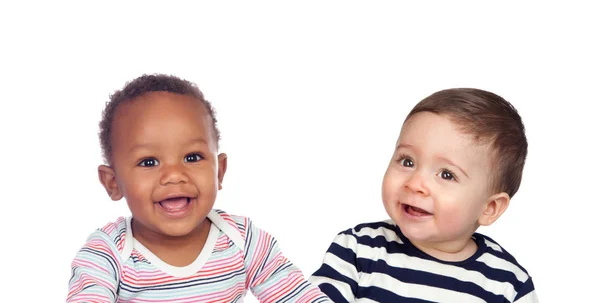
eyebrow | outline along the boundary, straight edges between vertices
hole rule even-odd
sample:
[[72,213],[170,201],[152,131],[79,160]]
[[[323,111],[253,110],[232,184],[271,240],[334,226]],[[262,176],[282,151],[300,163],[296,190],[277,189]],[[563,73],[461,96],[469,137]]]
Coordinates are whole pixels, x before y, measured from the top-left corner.
[[413,149],[413,146],[409,144],[401,143],[395,148],[397,149],[404,148]]
[[437,158],[453,166],[458,168],[465,176],[469,178],[468,174],[458,165],[451,161],[447,158],[443,157],[439,157]]
[[[149,143],[143,143],[139,144],[136,144],[131,147],[129,151],[133,151],[137,149],[142,149],[147,148],[149,149],[155,146],[157,144]],[[206,145],[208,145],[208,142],[203,138],[198,137],[188,141],[186,145],[190,145],[196,143],[200,143]]]

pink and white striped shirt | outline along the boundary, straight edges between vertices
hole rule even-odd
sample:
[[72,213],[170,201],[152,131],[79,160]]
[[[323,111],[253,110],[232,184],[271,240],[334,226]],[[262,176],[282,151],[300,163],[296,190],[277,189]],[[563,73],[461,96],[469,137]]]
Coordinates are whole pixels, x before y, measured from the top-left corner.
[[193,263],[184,267],[174,267],[162,261],[140,243],[133,238],[130,222],[131,218],[118,218],[116,222],[110,223],[93,233],[77,254],[72,263],[72,276],[69,282],[68,303],[81,302],[186,302],[242,302],[248,289],[262,302],[332,302],[321,291],[306,280],[301,271],[288,260],[280,251],[276,240],[268,233],[254,226],[251,220],[245,217],[230,215],[220,210],[213,210],[207,215],[212,224],[206,243],[202,251]]

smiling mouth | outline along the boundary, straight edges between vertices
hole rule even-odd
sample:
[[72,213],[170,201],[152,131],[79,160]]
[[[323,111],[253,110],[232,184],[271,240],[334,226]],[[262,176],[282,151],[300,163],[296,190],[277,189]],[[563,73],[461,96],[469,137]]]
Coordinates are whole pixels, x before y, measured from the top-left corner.
[[421,217],[426,216],[431,216],[432,214],[423,209],[413,206],[405,204],[403,206],[405,212],[413,216]]
[[171,198],[163,200],[157,203],[162,207],[162,208],[169,212],[177,212],[183,210],[190,204],[191,200],[191,198],[187,197],[173,197],[175,198]]

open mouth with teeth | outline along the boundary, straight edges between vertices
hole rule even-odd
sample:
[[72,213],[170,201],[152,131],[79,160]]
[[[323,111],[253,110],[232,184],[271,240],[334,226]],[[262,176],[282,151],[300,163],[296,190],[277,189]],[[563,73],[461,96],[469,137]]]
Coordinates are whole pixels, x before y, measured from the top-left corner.
[[405,204],[402,206],[404,207],[404,211],[410,215],[418,217],[431,216],[432,214],[423,209],[413,206]]
[[171,198],[163,200],[157,203],[162,207],[162,208],[168,212],[178,212],[184,210],[189,205],[191,201],[191,197],[173,197],[175,198]]

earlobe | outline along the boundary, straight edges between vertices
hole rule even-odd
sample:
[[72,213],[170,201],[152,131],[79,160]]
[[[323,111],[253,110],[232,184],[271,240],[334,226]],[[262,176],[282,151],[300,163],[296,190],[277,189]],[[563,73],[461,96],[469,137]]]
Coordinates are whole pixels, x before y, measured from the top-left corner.
[[227,167],[227,155],[224,153],[222,153],[218,155],[218,189],[221,190],[222,188],[222,184]]
[[114,169],[108,166],[104,165],[100,165],[98,168],[98,173],[99,179],[102,185],[103,185],[109,196],[113,201],[118,201],[123,197],[120,189],[116,181]]
[[484,208],[483,212],[479,218],[478,222],[482,226],[488,226],[495,222],[504,212],[510,204],[510,198],[508,194],[504,192],[493,195],[490,197]]

